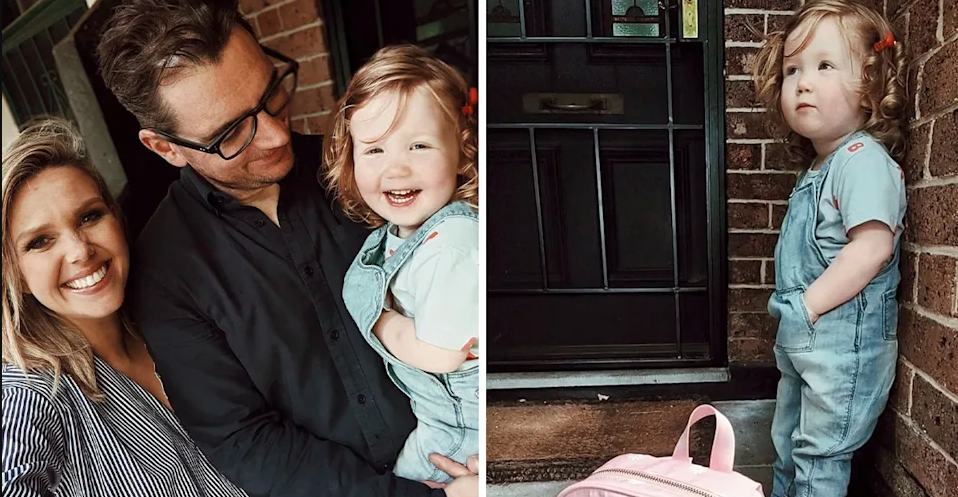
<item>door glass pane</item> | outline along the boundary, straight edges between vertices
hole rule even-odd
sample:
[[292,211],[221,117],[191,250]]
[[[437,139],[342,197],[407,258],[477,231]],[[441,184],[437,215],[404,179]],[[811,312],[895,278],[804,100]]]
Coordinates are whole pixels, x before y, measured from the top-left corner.
[[487,24],[487,36],[492,37],[517,37],[521,35],[520,19],[519,0],[487,0],[486,4]]
[[664,35],[665,12],[660,9],[659,0],[591,0],[593,12],[593,31],[595,36],[604,37],[614,36],[619,37],[659,37]]

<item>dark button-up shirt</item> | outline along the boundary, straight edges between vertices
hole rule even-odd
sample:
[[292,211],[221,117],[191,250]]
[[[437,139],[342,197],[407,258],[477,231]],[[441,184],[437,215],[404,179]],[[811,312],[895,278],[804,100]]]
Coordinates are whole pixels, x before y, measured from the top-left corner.
[[369,231],[348,219],[315,179],[320,160],[321,138],[293,135],[295,166],[280,185],[277,226],[256,208],[245,206],[213,186],[187,165],[137,240],[129,286],[134,320],[148,342],[160,379],[176,413],[191,436],[221,472],[253,496],[317,496],[430,495],[428,486],[392,476],[390,469],[415,422],[407,399],[388,379],[381,359],[364,341],[340,298],[345,272]]

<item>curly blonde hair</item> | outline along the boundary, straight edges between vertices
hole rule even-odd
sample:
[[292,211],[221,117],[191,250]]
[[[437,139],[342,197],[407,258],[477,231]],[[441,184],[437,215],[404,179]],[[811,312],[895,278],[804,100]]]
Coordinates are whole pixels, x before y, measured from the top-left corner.
[[[32,370],[47,370],[53,373],[54,379],[52,396],[56,392],[61,374],[65,374],[75,381],[85,395],[93,401],[103,401],[104,396],[97,386],[93,352],[89,342],[75,327],[39,302],[36,298],[25,291],[10,228],[12,206],[20,191],[43,171],[59,167],[75,167],[89,176],[95,183],[106,205],[122,223],[120,207],[110,192],[105,181],[88,158],[81,135],[71,123],[61,118],[51,117],[39,119],[29,124],[3,152],[2,163],[2,281],[3,290],[2,311],[2,363],[16,366],[25,372]],[[138,337],[122,306],[119,317],[125,331]]]
[[[754,83],[757,99],[764,106],[769,117],[769,133],[786,143],[789,161],[795,169],[807,167],[816,156],[811,141],[790,130],[785,122],[780,103],[783,78],[783,59],[805,49],[817,27],[824,19],[835,17],[844,29],[843,34],[849,47],[863,58],[862,79],[858,91],[862,98],[862,109],[867,117],[863,129],[886,147],[893,158],[902,162],[905,152],[904,132],[907,116],[907,65],[905,48],[900,41],[878,52],[872,47],[893,31],[887,20],[874,10],[858,2],[846,0],[810,0],[803,5],[780,30],[764,35],[764,45],[757,54],[753,70]],[[805,38],[794,53],[784,54],[785,41],[789,34],[807,21],[810,28]]]
[[460,165],[457,177],[457,188],[453,196],[452,201],[463,201],[478,209],[478,167],[477,108],[470,114],[461,111],[469,102],[469,86],[458,71],[414,45],[397,45],[380,49],[357,71],[330,118],[324,143],[323,164],[321,179],[349,217],[373,227],[382,226],[386,222],[363,201],[355,181],[353,157],[353,139],[349,131],[349,121],[354,111],[380,95],[398,91],[400,100],[399,110],[387,134],[401,117],[406,100],[419,86],[424,86],[435,98],[449,122],[455,126],[460,145]]

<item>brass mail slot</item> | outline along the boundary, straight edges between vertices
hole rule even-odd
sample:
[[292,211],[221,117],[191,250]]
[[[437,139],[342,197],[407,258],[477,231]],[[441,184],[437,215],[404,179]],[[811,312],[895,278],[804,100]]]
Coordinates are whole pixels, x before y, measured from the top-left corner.
[[523,95],[523,112],[534,114],[582,114],[619,115],[623,114],[623,98],[621,94],[551,93],[528,93]]

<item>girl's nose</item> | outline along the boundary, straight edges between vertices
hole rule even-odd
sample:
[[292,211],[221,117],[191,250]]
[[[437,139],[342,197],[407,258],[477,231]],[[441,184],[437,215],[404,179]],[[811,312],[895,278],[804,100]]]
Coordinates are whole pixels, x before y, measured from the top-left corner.
[[409,175],[411,171],[407,161],[403,158],[396,158],[390,161],[383,175],[388,178],[401,178]]

